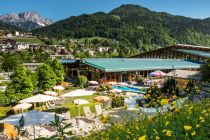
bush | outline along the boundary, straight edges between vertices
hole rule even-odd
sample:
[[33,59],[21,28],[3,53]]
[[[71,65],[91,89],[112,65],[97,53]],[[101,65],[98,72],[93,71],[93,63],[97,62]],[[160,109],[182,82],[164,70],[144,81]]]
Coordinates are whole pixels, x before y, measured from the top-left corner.
[[8,113],[11,109],[11,107],[0,107],[0,118],[3,117],[5,117],[7,115],[7,111]]
[[10,101],[9,97],[7,97],[4,93],[0,91],[0,106],[2,106],[6,105],[10,103]]
[[112,96],[112,108],[121,107],[125,106],[124,105],[124,97],[122,96]]
[[5,81],[3,82],[2,83],[1,81],[0,86],[7,86],[9,83]]
[[110,85],[105,85],[105,86],[107,90],[111,90],[112,88],[112,86]]
[[0,77],[0,80],[5,80],[5,78],[4,77]]
[[85,87],[87,83],[88,80],[87,80],[86,76],[82,75],[81,74],[78,78],[78,85],[81,87]]

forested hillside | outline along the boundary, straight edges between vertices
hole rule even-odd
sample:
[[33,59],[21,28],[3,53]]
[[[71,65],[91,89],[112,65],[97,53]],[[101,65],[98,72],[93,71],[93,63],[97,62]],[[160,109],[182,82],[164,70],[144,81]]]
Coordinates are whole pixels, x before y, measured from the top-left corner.
[[0,21],[0,30],[3,30],[7,33],[9,33],[17,31],[22,31],[24,30],[17,27],[9,25]]
[[202,19],[194,19],[181,16],[176,16],[166,13],[155,12],[140,6],[136,5],[123,5],[107,13],[100,12],[88,15],[86,14],[79,16],[71,17],[67,19],[59,21],[49,26],[39,29],[32,31],[39,36],[58,38],[58,39],[65,38],[79,38],[99,36],[102,37],[115,39],[127,47],[134,47],[141,50],[145,51],[149,48],[160,47],[172,44],[179,43],[192,44],[210,46],[210,18],[201,20]]

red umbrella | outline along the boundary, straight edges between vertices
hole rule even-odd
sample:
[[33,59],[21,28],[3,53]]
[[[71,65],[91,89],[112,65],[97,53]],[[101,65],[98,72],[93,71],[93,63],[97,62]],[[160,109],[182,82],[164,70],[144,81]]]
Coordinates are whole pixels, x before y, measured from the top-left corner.
[[158,70],[156,71],[155,71],[149,74],[151,76],[162,77],[166,75],[167,74],[159,70]]

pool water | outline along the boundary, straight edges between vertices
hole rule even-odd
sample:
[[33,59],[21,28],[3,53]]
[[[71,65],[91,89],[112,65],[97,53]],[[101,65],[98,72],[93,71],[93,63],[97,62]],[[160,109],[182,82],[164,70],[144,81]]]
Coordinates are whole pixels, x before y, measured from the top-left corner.
[[136,92],[140,93],[144,93],[145,91],[138,88],[127,86],[112,86],[112,88],[117,89],[124,91]]

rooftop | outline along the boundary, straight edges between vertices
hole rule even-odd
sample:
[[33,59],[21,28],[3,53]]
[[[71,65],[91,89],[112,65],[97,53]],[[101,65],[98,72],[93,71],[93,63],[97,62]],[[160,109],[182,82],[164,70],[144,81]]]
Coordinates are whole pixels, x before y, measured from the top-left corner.
[[196,50],[192,50],[178,49],[173,49],[176,51],[190,54],[197,55],[197,56],[210,58],[210,52],[202,51]]
[[91,66],[106,72],[110,72],[129,71],[150,70],[156,70],[161,69],[159,70],[168,69],[181,69],[196,68],[200,68],[200,63],[196,63],[194,62],[177,59],[147,59],[129,58],[106,58],[108,59],[100,58],[85,58],[87,59],[83,59],[83,63],[87,65]]
[[59,61],[63,64],[70,64],[78,62],[80,62],[80,60],[78,59],[62,59]]
[[172,77],[176,76],[174,77],[178,78],[191,79],[195,79],[200,80],[201,78],[201,73],[199,71],[195,71],[183,70],[176,70],[172,71],[166,74],[165,76]]

